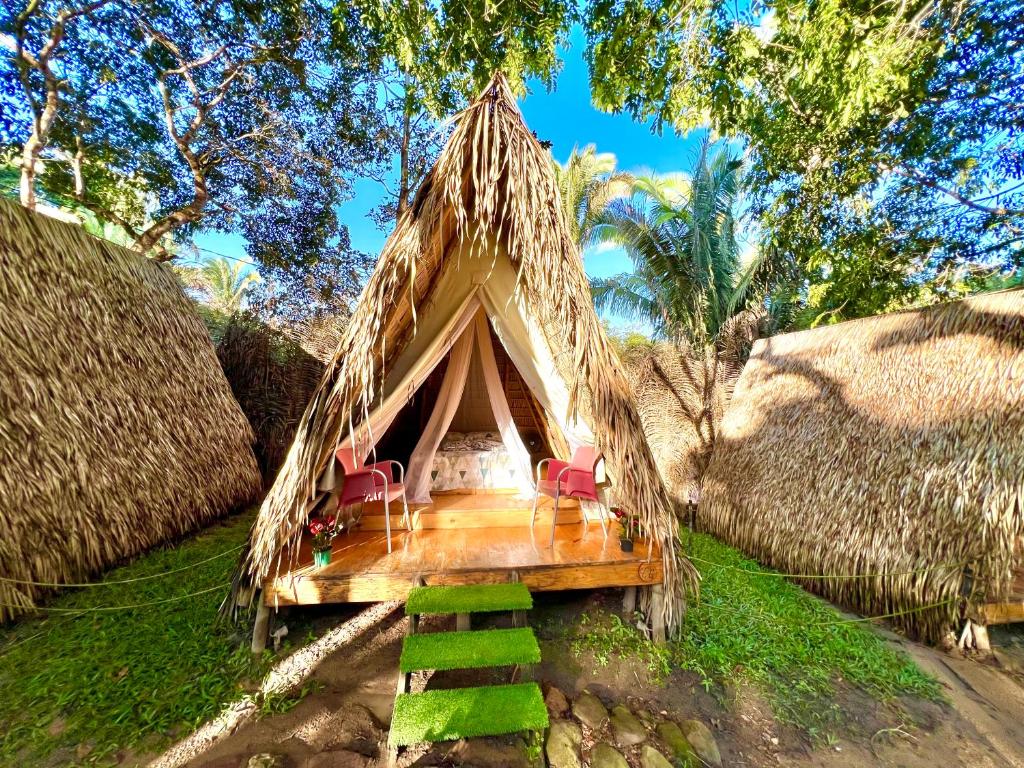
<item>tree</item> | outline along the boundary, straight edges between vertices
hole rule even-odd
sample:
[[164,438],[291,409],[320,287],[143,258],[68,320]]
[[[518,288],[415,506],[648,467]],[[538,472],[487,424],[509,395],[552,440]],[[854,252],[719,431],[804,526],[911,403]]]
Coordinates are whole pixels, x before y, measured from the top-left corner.
[[595,230],[595,238],[622,246],[633,262],[635,270],[608,278],[595,278],[590,283],[598,311],[611,311],[653,324],[658,334],[700,348],[715,343],[733,318],[748,306],[754,282],[765,272],[761,258],[743,265],[736,235],[736,210],[740,188],[742,162],[725,147],[713,147],[707,140],[702,144],[693,172],[690,176],[641,177],[636,180],[632,198],[613,202],[602,215]]
[[252,266],[240,261],[233,261],[223,257],[216,257],[205,261],[197,267],[182,267],[177,270],[185,286],[199,294],[207,305],[226,314],[231,314],[240,310],[246,298],[260,278]]
[[615,171],[616,161],[615,155],[610,153],[598,154],[594,145],[588,145],[581,151],[575,146],[564,166],[553,160],[553,165],[559,192],[563,216],[574,240],[582,250],[593,242],[595,230],[601,216],[612,201],[630,195],[634,180],[631,174]]
[[[65,64],[57,65],[57,59],[66,58],[67,49],[84,46],[85,36],[70,34],[108,4],[109,0],[99,0],[61,8],[53,12],[39,0],[29,0],[19,9],[11,9],[5,1],[0,31],[10,35],[14,44],[11,70],[4,79],[5,91],[20,86],[24,99],[23,107],[27,107],[28,131],[21,148],[19,192],[21,203],[30,210],[36,207],[35,181],[41,157],[49,142],[60,108],[62,93],[66,88],[74,68]],[[11,74],[16,74],[17,86],[12,82]]]
[[[329,54],[330,11],[316,3],[290,4],[228,0],[138,0],[105,4],[101,10],[112,15],[82,34],[77,47],[67,48],[59,71],[79,73],[59,83],[60,100],[51,125],[49,154],[40,181],[46,190],[72,198],[104,220],[115,222],[131,235],[134,249],[161,259],[171,258],[167,238],[186,239],[197,229],[243,230],[253,258],[274,268],[302,268],[338,247],[338,225],[323,225],[346,192],[348,179],[374,157],[373,136],[379,116],[365,62],[334,61]],[[39,17],[39,5],[30,1],[20,12],[9,11],[1,21],[5,31],[23,29],[27,48],[43,51],[50,26],[40,21],[18,27],[20,16]],[[18,114],[27,112],[6,77],[2,103],[12,103],[14,118],[5,125],[4,143],[31,143],[32,130]],[[298,221],[311,225],[301,236],[307,251],[283,252],[273,240],[285,221],[294,234]],[[314,186],[322,191],[311,198],[303,193]]]
[[[499,4],[486,0],[357,0],[338,4],[334,10],[335,48],[339,57],[368,61],[372,69],[383,77],[380,98],[385,104],[385,118],[377,141],[381,151],[378,170],[373,174],[386,188],[391,199],[375,216],[380,224],[405,212],[415,191],[446,138],[446,120],[479,93],[496,70],[504,73],[515,90],[523,94],[528,78],[538,78],[544,86],[551,88],[561,65],[557,48],[566,43],[570,26],[577,17],[576,5],[568,0],[508,0]],[[397,157],[397,185],[386,184]]]
[[988,275],[1020,269],[1024,219],[1024,66],[1024,41],[1017,0],[863,3],[840,0],[760,0],[742,7],[724,0],[703,0],[681,6],[673,0],[593,0],[588,13],[589,54],[595,101],[608,110],[626,109],[638,118],[654,118],[659,126],[683,131],[702,124],[749,142],[752,213],[760,217],[766,248],[779,249],[803,269],[810,286],[804,322],[831,321],[968,291],[984,284]]

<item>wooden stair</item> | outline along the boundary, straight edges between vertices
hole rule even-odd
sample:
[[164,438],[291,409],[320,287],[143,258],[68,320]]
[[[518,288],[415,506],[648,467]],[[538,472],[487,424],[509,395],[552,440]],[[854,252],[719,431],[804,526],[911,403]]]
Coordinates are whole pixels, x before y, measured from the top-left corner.
[[398,691],[389,734],[389,765],[396,764],[399,748],[417,743],[506,734],[522,731],[543,731],[548,725],[548,716],[542,693],[534,682],[466,688],[425,690],[417,693],[409,693],[409,673],[415,670],[439,670],[510,666],[540,662],[540,650],[532,630],[525,628],[474,631],[468,630],[417,635],[418,616],[424,614],[465,614],[508,610],[519,611],[532,607],[532,597],[524,584],[514,582],[501,584],[441,587],[414,587],[405,605],[409,619],[409,632],[403,645]]

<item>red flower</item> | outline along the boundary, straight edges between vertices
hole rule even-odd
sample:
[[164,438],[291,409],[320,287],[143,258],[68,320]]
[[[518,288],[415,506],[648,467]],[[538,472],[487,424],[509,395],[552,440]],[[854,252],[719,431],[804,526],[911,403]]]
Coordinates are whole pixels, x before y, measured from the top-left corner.
[[311,534],[315,536],[321,534],[326,530],[326,526],[321,518],[315,518],[310,521],[308,528]]
[[611,509],[616,518],[621,519],[625,516],[625,512],[618,507]]
[[326,523],[328,527],[333,528],[335,525],[336,519],[334,515],[331,515],[326,517]]

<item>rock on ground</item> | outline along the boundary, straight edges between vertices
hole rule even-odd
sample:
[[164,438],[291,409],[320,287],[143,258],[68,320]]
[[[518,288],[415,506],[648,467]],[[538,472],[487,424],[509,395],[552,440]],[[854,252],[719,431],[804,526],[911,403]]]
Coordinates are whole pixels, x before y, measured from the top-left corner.
[[552,685],[548,689],[545,699],[546,706],[551,717],[559,718],[565,715],[569,708],[569,703],[564,693],[558,688]]
[[700,758],[704,761],[718,768],[722,767],[722,760],[716,740],[710,730],[701,722],[697,720],[686,720],[680,726],[686,739]]
[[286,768],[288,761],[286,756],[272,753],[260,753],[250,756],[245,765],[246,768]]
[[637,717],[624,705],[618,705],[612,709],[611,718],[611,723],[617,745],[625,747],[636,745],[645,741],[647,737],[647,730]]
[[670,749],[676,761],[684,765],[696,762],[696,753],[677,724],[670,721],[660,723],[657,727],[658,736]]
[[585,690],[577,697],[572,706],[573,713],[578,720],[588,727],[594,730],[599,730],[608,718],[608,713],[603,703],[594,695]]
[[604,742],[595,745],[590,754],[590,768],[629,768],[629,764],[623,755],[619,752],[611,745]]
[[[641,768],[673,768],[672,763],[656,749],[650,745],[646,745],[642,748],[641,757]],[[688,765],[684,761],[680,765]]]
[[581,768],[582,762],[580,751],[580,746],[582,742],[582,732],[578,724],[568,720],[556,720],[551,723],[545,749],[550,768]]

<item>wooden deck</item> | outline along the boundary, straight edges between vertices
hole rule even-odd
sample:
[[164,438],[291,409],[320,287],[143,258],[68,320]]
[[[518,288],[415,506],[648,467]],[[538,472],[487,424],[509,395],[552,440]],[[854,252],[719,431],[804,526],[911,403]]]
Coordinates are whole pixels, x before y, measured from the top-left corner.
[[1000,603],[991,603],[981,606],[979,613],[981,622],[987,625],[1020,622],[1024,622],[1024,567],[1017,570],[1010,590],[1010,594],[1006,602]]
[[[471,496],[437,497],[432,508],[422,508],[414,518],[414,531],[404,531],[399,524],[400,515],[393,516],[392,553],[387,552],[382,515],[364,515],[362,528],[336,537],[329,566],[315,568],[308,539],[302,540],[295,568],[284,565],[278,575],[264,583],[264,602],[270,606],[403,600],[419,579],[426,584],[463,584],[496,583],[517,579],[534,591],[659,584],[662,580],[661,552],[656,546],[649,559],[647,542],[637,540],[633,553],[621,552],[616,526],[611,526],[606,540],[597,521],[586,524],[578,507],[560,510],[554,547],[549,546],[552,508],[539,515],[536,528],[530,529],[530,504],[510,496],[476,494]],[[291,560],[286,552],[282,560],[285,565]]]

